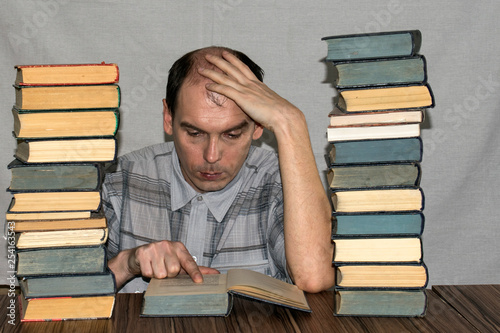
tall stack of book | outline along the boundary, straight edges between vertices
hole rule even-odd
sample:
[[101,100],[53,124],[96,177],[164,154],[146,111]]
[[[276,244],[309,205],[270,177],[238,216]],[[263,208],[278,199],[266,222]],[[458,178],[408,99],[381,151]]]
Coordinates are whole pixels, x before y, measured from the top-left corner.
[[334,315],[373,316],[421,316],[425,314],[427,300],[425,290],[428,280],[428,272],[424,263],[421,238],[424,226],[424,195],[420,187],[422,151],[420,129],[425,109],[434,107],[434,99],[427,81],[426,59],[418,53],[421,42],[420,30],[402,31],[325,37],[328,47],[327,62],[332,63],[336,78],[334,85],[339,93],[336,108],[330,114],[327,135],[331,148],[328,158],[328,179],[334,213],[332,217],[332,241],[334,245],[333,263],[336,274]]
[[11,171],[11,183],[8,189],[12,194],[12,200],[6,215],[8,232],[15,232],[16,262],[16,273],[21,290],[20,303],[21,321],[110,318],[113,310],[116,290],[114,277],[107,268],[104,244],[108,235],[106,219],[101,212],[101,188],[104,164],[115,160],[117,151],[116,138],[119,121],[120,90],[118,84],[119,71],[116,64],[95,64],[16,66],[15,103],[12,111],[14,119],[14,135],[17,141],[15,160],[7,166]]

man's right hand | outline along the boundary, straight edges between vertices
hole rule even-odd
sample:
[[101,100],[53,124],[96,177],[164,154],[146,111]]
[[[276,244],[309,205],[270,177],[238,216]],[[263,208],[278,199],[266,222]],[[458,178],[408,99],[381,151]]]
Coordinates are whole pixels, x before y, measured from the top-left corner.
[[108,262],[108,266],[113,272],[115,276],[118,289],[129,280],[137,276],[141,276],[151,278],[171,278],[183,273],[189,275],[193,281],[198,283],[203,281],[203,274],[217,274],[220,272],[215,269],[197,265],[193,258],[182,242],[162,241],[148,244],[120,252],[117,256]]

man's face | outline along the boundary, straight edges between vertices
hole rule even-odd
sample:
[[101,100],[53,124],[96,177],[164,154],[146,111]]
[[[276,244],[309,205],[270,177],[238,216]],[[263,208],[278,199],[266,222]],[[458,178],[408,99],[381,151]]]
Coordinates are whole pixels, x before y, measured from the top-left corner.
[[[257,126],[233,101],[221,95],[214,94],[210,99],[204,84],[208,81],[202,80],[194,85],[186,81],[180,89],[173,121],[164,100],[164,127],[166,134],[173,135],[175,148],[179,157],[181,170],[186,181],[197,191],[201,193],[221,190],[237,175],[247,156],[252,140],[260,137],[263,130],[261,126]],[[214,99],[220,103],[214,103]]]

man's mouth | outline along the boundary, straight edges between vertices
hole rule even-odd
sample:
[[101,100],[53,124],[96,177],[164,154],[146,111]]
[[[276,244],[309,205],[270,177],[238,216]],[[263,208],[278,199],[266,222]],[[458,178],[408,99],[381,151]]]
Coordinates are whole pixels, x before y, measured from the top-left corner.
[[206,180],[213,181],[219,179],[222,175],[222,173],[220,172],[200,172],[201,177]]

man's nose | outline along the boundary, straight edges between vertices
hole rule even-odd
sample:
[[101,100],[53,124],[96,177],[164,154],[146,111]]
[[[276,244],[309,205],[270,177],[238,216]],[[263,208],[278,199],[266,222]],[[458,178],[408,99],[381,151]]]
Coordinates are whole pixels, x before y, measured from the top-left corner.
[[207,162],[212,164],[215,163],[220,160],[221,156],[221,150],[219,146],[219,141],[217,137],[213,137],[211,138],[210,138],[204,152],[204,158]]

